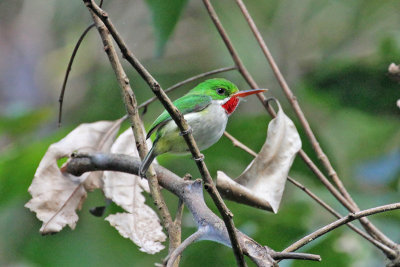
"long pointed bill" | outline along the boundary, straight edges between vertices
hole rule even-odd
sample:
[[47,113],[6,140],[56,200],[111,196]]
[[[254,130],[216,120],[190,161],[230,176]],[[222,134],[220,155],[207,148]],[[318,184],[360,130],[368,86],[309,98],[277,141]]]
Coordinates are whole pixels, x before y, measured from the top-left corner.
[[253,94],[261,93],[267,91],[267,89],[253,89],[255,90],[250,90],[240,91],[232,96],[237,97],[242,97],[240,98],[246,97]]

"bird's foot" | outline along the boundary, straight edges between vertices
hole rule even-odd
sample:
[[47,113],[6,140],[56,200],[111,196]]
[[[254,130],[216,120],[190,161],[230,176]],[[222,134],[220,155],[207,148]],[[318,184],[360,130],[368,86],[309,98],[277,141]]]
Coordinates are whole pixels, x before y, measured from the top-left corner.
[[205,158],[203,154],[199,154],[201,155],[197,158],[194,157],[193,159],[197,162],[199,162],[204,161],[204,157]]
[[186,135],[188,135],[188,134],[193,132],[192,128],[189,126],[189,127],[186,131],[182,131],[178,134],[181,136]]

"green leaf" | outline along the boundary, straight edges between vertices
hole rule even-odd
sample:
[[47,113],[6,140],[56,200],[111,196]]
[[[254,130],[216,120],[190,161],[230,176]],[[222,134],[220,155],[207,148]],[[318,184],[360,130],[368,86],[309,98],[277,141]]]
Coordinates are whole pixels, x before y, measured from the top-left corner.
[[161,56],[164,51],[166,43],[171,35],[176,25],[180,15],[183,8],[187,2],[187,0],[175,0],[171,1],[161,0],[146,0],[152,14],[152,18],[154,26],[157,41],[156,48],[156,52],[157,56]]

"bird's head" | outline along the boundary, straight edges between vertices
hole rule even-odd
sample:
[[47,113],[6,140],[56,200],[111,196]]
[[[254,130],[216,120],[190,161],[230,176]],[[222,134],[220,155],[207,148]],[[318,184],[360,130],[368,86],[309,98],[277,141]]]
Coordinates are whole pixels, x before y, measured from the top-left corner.
[[225,79],[219,78],[213,78],[205,81],[199,84],[188,93],[193,94],[206,95],[211,96],[212,100],[219,101],[222,106],[228,114],[231,114],[236,108],[239,103],[240,98],[241,98],[254,94],[266,91],[265,89],[256,89],[252,90],[240,91],[235,84]]

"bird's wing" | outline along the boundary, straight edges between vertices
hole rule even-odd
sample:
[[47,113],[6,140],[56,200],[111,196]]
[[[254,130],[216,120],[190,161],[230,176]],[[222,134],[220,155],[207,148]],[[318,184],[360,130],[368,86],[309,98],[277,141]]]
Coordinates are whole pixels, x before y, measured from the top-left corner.
[[[197,112],[202,110],[211,104],[212,100],[211,96],[203,95],[194,95],[188,94],[174,101],[173,103],[183,115],[193,112]],[[172,119],[168,112],[166,110],[155,120],[151,126],[146,138],[147,140],[152,134],[152,133],[164,125]]]

